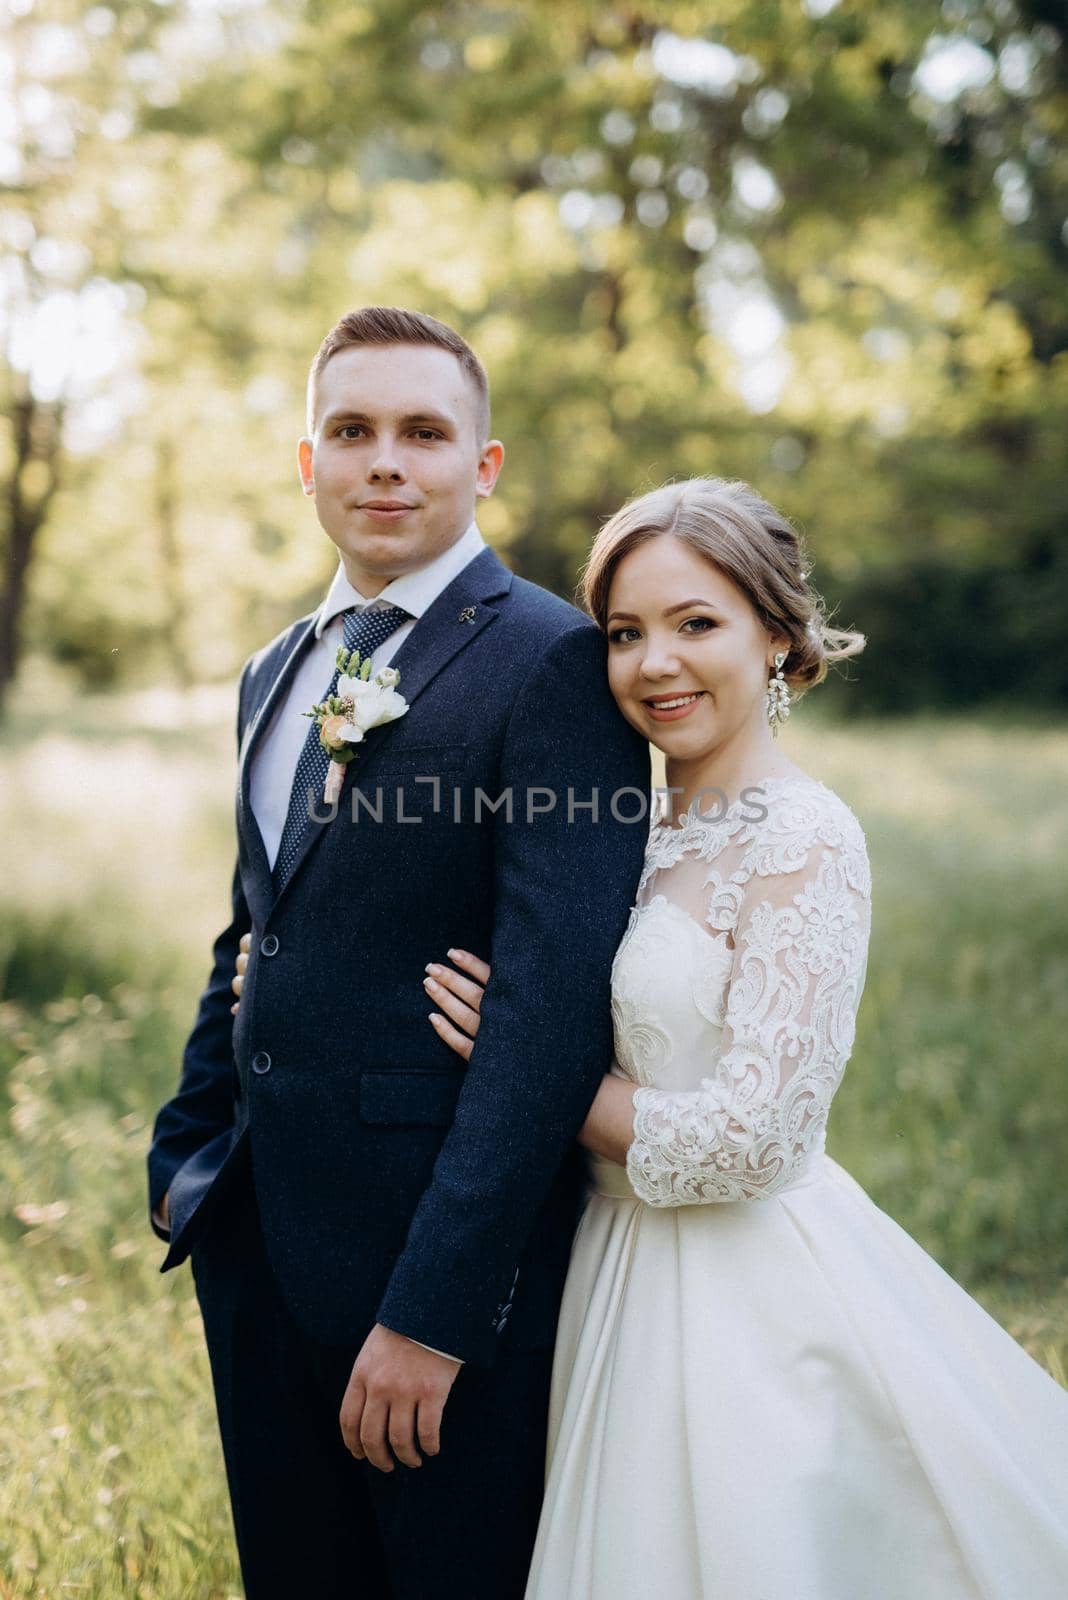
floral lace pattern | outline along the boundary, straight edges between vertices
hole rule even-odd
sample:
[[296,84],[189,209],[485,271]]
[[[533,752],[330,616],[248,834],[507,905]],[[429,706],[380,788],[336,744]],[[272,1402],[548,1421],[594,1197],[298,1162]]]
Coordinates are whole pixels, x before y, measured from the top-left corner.
[[803,775],[790,775],[761,785],[760,816],[749,801],[716,820],[688,813],[677,827],[652,827],[638,898],[613,968],[613,1013],[619,1069],[638,1086],[627,1175],[638,1198],[655,1207],[765,1198],[802,1179],[811,1160],[823,1150],[828,1111],[850,1053],[866,968],[872,882],[863,834],[850,809],[825,786]]

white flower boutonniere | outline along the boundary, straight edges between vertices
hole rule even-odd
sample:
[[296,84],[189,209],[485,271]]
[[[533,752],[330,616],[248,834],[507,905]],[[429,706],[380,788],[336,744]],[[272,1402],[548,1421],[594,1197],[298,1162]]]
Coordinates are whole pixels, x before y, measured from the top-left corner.
[[393,667],[382,668],[371,678],[371,657],[361,660],[358,650],[350,652],[341,645],[336,656],[339,677],[336,692],[304,714],[317,720],[321,745],[330,758],[324,789],[324,803],[333,804],[338,798],[346,766],[357,754],[356,747],[371,729],[398,719],[410,708],[396,689],[401,674]]

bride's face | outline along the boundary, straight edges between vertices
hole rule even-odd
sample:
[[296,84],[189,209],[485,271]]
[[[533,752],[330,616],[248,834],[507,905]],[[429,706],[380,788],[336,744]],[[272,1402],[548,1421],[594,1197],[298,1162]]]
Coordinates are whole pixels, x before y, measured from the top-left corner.
[[650,539],[619,561],[610,587],[607,624],[609,681],[614,696],[628,722],[675,761],[700,761],[738,740],[765,733],[764,696],[776,646],[745,595],[726,574],[678,538],[665,534]]

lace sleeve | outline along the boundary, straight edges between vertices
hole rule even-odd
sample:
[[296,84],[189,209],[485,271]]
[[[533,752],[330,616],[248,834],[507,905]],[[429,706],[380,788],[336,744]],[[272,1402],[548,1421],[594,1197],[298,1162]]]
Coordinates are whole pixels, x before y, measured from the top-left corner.
[[699,1089],[673,1093],[646,1086],[634,1092],[634,1140],[627,1155],[627,1173],[636,1194],[649,1205],[661,1207],[757,1199],[774,1194],[798,1179],[813,1156],[822,1152],[828,1111],[850,1053],[866,967],[870,914],[870,877],[862,833],[849,813],[856,832],[815,839],[806,851],[764,874],[754,871],[746,885],[734,931],[734,951],[719,1058]]

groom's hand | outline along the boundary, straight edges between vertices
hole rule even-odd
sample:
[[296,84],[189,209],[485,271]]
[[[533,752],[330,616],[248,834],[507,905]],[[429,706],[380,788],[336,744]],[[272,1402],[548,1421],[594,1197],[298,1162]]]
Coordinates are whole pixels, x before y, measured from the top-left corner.
[[377,1323],[367,1338],[355,1362],[341,1406],[340,1423],[345,1444],[356,1459],[366,1459],[385,1473],[394,1470],[390,1449],[401,1463],[412,1468],[423,1464],[415,1440],[426,1455],[437,1456],[440,1448],[440,1427],[444,1406],[462,1362],[436,1353]]

